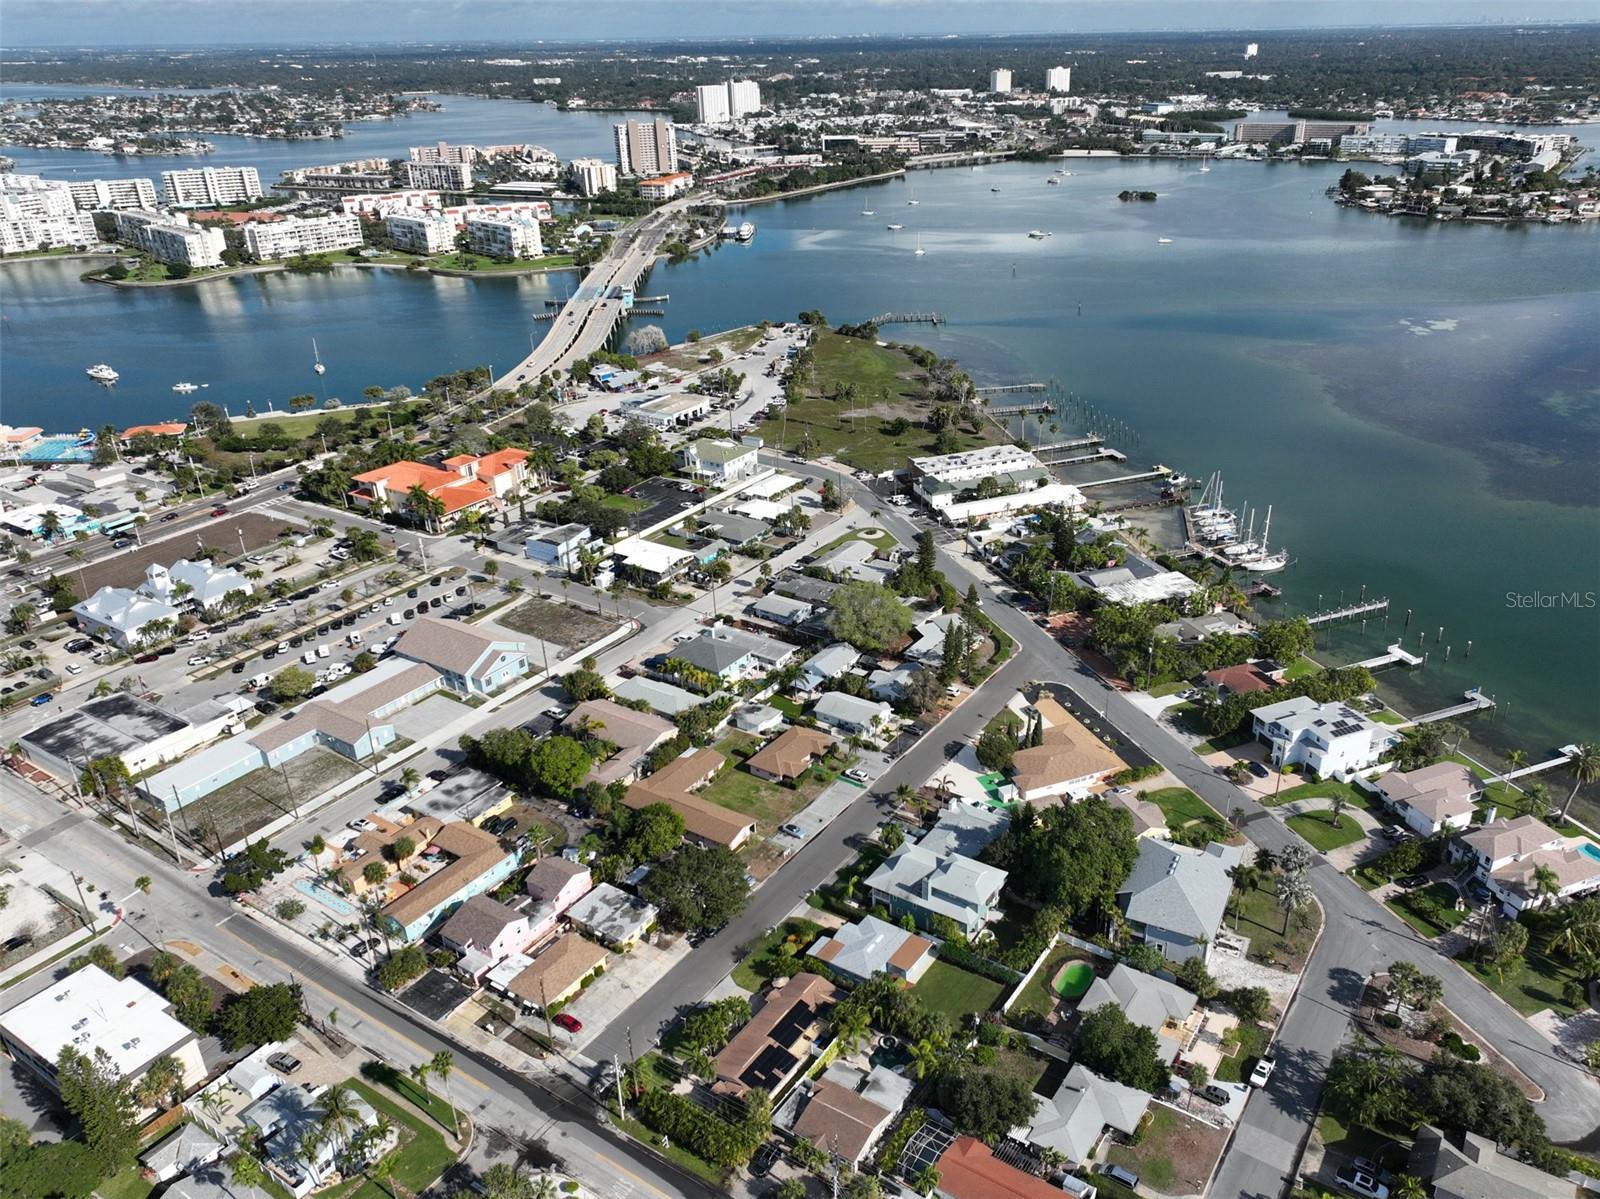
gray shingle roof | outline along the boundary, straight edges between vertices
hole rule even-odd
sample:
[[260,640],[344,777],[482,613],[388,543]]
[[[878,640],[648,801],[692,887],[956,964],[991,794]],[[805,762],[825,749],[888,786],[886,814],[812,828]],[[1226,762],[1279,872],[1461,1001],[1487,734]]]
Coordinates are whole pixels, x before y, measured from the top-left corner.
[[1213,843],[1202,850],[1179,846],[1147,837],[1141,841],[1136,863],[1117,894],[1129,921],[1181,934],[1191,939],[1216,936],[1233,883],[1226,872],[1242,860],[1242,847]]

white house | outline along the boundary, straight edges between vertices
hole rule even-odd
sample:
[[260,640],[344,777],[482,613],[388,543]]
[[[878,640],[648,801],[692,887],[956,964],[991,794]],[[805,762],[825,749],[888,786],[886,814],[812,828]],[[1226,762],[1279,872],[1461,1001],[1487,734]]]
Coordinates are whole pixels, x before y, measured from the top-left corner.
[[1378,779],[1377,786],[1383,798],[1408,826],[1421,836],[1430,836],[1449,830],[1464,829],[1470,824],[1474,809],[1474,802],[1481,791],[1481,783],[1469,768],[1454,762],[1445,761],[1410,772],[1392,771]]
[[1269,746],[1273,766],[1300,765],[1317,777],[1345,780],[1377,765],[1382,754],[1401,739],[1395,728],[1374,721],[1343,702],[1318,703],[1301,695],[1256,709],[1253,714],[1253,734]]
[[138,589],[142,594],[165,603],[179,605],[191,602],[203,610],[218,606],[230,593],[241,592],[247,597],[255,591],[252,582],[239,571],[204,560],[179,559],[168,568],[156,562],[147,568],[145,581]]
[[864,881],[874,905],[883,904],[896,920],[908,912],[921,927],[928,928],[934,915],[949,917],[969,939],[997,913],[998,898],[1007,876],[1006,872],[955,853],[940,855],[915,843],[905,842]]
[[167,622],[167,632],[173,632],[180,614],[177,608],[128,589],[107,586],[102,588],[89,598],[73,606],[71,610],[80,628],[86,633],[103,638],[123,649],[139,644],[145,637],[147,628],[159,621]]
[[847,643],[837,642],[824,647],[802,664],[796,687],[802,691],[813,691],[854,667],[860,658],[860,652]]
[[726,439],[702,439],[687,443],[677,451],[678,462],[681,468],[692,477],[720,485],[736,482],[748,478],[761,470],[757,448],[740,444]]
[[1453,857],[1471,862],[1474,874],[1490,891],[1508,914],[1515,916],[1523,910],[1600,890],[1600,857],[1590,856],[1586,839],[1578,838],[1572,842],[1529,814],[1510,819],[1497,819],[1461,835],[1452,849]]
[[1107,1126],[1132,1136],[1147,1111],[1152,1098],[1148,1093],[1102,1077],[1080,1064],[1071,1067],[1055,1095],[1039,1099],[1027,1129],[1026,1140],[1035,1146],[1060,1153],[1073,1165],[1092,1161]]
[[[338,1170],[338,1160],[358,1128],[375,1128],[379,1117],[371,1105],[351,1088],[346,1095],[355,1117],[355,1125],[338,1135],[323,1136],[322,1120],[325,1110],[322,1102],[327,1090],[306,1085],[280,1085],[244,1109],[239,1117],[259,1135],[269,1170],[298,1199],[328,1184]],[[381,1155],[386,1147],[376,1144],[368,1149],[371,1160]]]
[[934,943],[869,914],[855,923],[845,925],[830,934],[823,934],[808,949],[809,954],[826,963],[836,972],[859,981],[864,981],[881,972],[915,984],[934,961]]
[[884,702],[867,700],[842,692],[826,692],[816,702],[810,714],[817,722],[845,736],[875,737],[887,726],[892,717],[891,706]]
[[704,631],[698,636],[673,647],[667,657],[686,662],[725,681],[731,681],[783,667],[792,659],[797,651],[795,647],[775,639],[728,626],[718,626]]

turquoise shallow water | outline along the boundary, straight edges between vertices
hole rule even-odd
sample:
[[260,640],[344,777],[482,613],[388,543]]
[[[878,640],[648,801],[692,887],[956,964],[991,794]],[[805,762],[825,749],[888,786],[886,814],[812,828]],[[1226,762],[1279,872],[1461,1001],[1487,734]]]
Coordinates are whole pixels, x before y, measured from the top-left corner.
[[[1120,443],[1135,463],[1166,462],[1194,476],[1224,470],[1230,498],[1273,509],[1273,538],[1297,559],[1282,576],[1287,611],[1367,590],[1394,598],[1390,620],[1334,629],[1323,639],[1330,658],[1365,658],[1404,631],[1407,647],[1430,652],[1427,670],[1384,675],[1385,689],[1411,708],[1436,707],[1478,684],[1502,701],[1497,714],[1473,721],[1474,736],[1492,745],[1523,745],[1535,761],[1550,746],[1600,734],[1600,483],[1600,227],[1491,227],[1397,221],[1336,208],[1322,194],[1343,167],[1219,163],[1207,174],[1188,164],[1110,161],[1070,162],[1071,176],[1050,187],[1043,164],[959,169],[743,210],[759,229],[756,240],[653,271],[647,290],[673,295],[661,323],[672,338],[819,307],[838,322],[892,310],[937,308],[949,324],[892,331],[957,356],[985,381],[1054,377],[1128,427]],[[6,420],[59,428],[153,419],[187,409],[172,382],[210,382],[204,398],[263,408],[301,390],[351,398],[369,384],[410,383],[459,366],[514,361],[541,330],[528,318],[569,286],[565,275],[534,279],[439,279],[353,270],[310,279],[269,275],[138,294],[78,283],[74,263],[40,262],[0,268],[0,404]],[[94,387],[81,372],[101,360],[124,372],[113,393]],[[1158,191],[1155,204],[1118,202],[1125,187]],[[310,372],[312,336],[330,370],[320,379]],[[508,140],[498,125],[477,140]]]

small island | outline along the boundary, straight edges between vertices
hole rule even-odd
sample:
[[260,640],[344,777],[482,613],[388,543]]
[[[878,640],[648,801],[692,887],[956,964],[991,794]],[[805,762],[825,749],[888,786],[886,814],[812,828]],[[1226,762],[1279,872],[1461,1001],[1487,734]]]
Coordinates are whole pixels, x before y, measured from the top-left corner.
[[1118,199],[1124,202],[1137,201],[1154,202],[1157,198],[1157,192],[1145,190],[1123,190],[1118,195]]

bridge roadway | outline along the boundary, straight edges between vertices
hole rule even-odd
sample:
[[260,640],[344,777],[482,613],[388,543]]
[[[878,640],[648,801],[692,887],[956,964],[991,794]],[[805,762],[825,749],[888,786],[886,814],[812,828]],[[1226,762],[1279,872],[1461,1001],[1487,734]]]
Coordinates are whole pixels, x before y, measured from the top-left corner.
[[515,389],[520,383],[536,381],[542,374],[565,367],[604,348],[609,335],[623,313],[620,298],[607,298],[614,287],[633,287],[652,264],[670,228],[673,218],[692,202],[686,196],[654,210],[650,215],[617,236],[606,256],[594,264],[551,323],[547,333],[530,354],[493,384],[496,388]]

